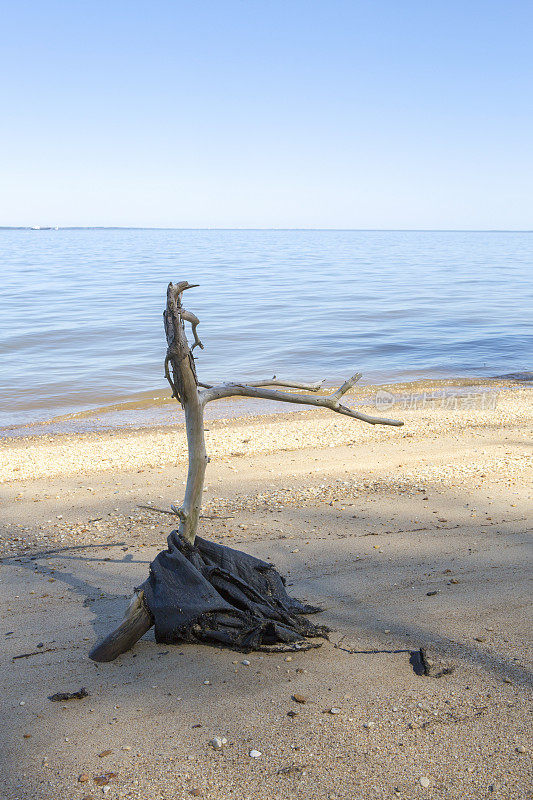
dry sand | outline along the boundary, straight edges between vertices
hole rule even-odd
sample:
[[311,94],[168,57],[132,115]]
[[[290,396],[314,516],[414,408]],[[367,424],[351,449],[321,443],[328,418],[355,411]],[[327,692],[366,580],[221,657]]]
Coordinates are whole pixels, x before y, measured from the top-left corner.
[[[140,505],[166,509],[181,496],[186,466],[182,428],[31,438],[4,442],[1,459],[4,558],[0,567],[2,663],[2,800],[77,800],[102,797],[153,800],[157,798],[308,798],[344,800],[394,797],[424,799],[531,798],[530,648],[528,519],[531,515],[531,391],[492,381],[485,391],[443,404],[437,400],[400,403],[382,413],[406,420],[403,429],[375,428],[322,411],[209,423],[207,437],[210,456],[205,512],[225,519],[204,519],[203,535],[273,561],[287,576],[293,594],[326,607],[321,618],[335,630],[322,648],[299,654],[242,654],[201,646],[159,646],[149,633],[132,651],[111,664],[97,666],[86,657],[92,643],[120,619],[125,603],[172,528],[172,517]],[[438,668],[452,666],[454,671],[439,678],[414,674],[409,653],[425,646]],[[85,686],[91,694],[86,699],[52,703],[47,696]],[[218,752],[208,744],[215,735],[228,739]],[[117,774],[101,787],[93,779],[106,773]],[[307,699],[299,705],[290,698],[296,692]]]

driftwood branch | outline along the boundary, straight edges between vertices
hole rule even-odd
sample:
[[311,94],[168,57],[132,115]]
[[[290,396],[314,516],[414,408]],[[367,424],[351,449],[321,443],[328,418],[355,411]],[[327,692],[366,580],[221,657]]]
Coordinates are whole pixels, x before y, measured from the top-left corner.
[[[291,388],[295,388],[315,392],[320,390],[323,386],[324,380],[313,383],[306,383],[276,379],[275,375],[271,380],[252,381],[240,382],[231,382],[231,385],[244,385],[254,387],[260,387],[277,386]],[[208,389],[213,388],[215,384],[208,384],[200,382],[199,381],[198,386]]]
[[182,319],[191,323],[193,335],[195,340],[190,352],[197,346],[199,346],[203,351],[204,347],[198,336],[197,331],[197,327],[200,321],[193,313],[188,311],[184,309],[181,309],[180,314]]
[[[230,641],[236,641],[233,628],[244,628],[242,646],[252,633],[277,631],[278,642],[293,642],[304,636],[324,635],[326,631],[294,616],[319,610],[300,604],[286,595],[281,577],[267,564],[256,565],[257,559],[199,539],[195,542],[200,514],[205,473],[208,460],[204,437],[204,409],[208,402],[235,396],[257,398],[325,408],[337,413],[372,424],[400,426],[403,422],[366,415],[342,405],[339,401],[361,377],[358,372],[330,395],[298,394],[269,388],[274,386],[302,390],[316,394],[322,387],[322,382],[308,384],[295,381],[273,379],[246,383],[228,383],[216,386],[198,383],[192,350],[197,346],[204,349],[196,331],[201,320],[182,307],[182,293],[194,286],[184,281],[168,287],[164,322],[168,347],[165,360],[165,374],[174,396],[184,408],[188,451],[188,472],[184,499],[181,506],[171,505],[172,511],[179,518],[178,537],[173,532],[169,538],[169,550],[161,553],[152,564],[150,577],[137,591],[120,626],[93,649],[89,656],[96,661],[110,661],[130,648],[155,623],[157,603],[153,594],[154,564],[163,558],[165,578],[158,588],[164,594],[168,590],[167,561],[172,558],[184,565],[190,555],[196,565],[201,563],[203,546],[209,575],[218,575],[212,560],[219,558],[224,572],[235,558],[235,575],[229,574],[224,577],[224,603],[234,581],[235,585],[234,611],[229,620],[221,617],[218,623],[225,632],[216,631],[213,636],[217,642],[222,634]],[[204,602],[208,619],[212,621],[213,612],[206,599],[213,588],[214,576],[206,584],[203,573],[199,572],[191,585],[191,591],[198,594],[193,599],[200,607]],[[164,606],[166,612],[180,614],[191,598],[176,596]],[[243,570],[248,571],[251,581],[246,609],[243,617]],[[195,344],[190,348],[185,331],[185,322],[191,324]],[[195,616],[190,626],[190,634],[199,627]],[[247,632],[252,617],[255,621]]]
[[[138,508],[142,508],[150,511],[165,514],[174,517],[177,513],[174,506],[170,506],[172,510],[165,509],[161,509],[153,506],[145,505],[138,505]],[[221,516],[223,515],[206,515],[202,514],[199,519],[230,519],[234,518],[233,515]]]
[[131,648],[153,625],[153,619],[144,601],[144,593],[141,589],[133,598],[125,613],[124,619],[118,627],[112,632],[90,652],[89,657],[96,662],[110,662]]
[[404,422],[380,417],[375,417],[356,411],[340,404],[339,400],[360,378],[362,374],[358,373],[348,380],[333,394],[325,396],[299,395],[266,388],[262,388],[248,384],[224,384],[203,390],[199,394],[200,400],[204,406],[209,402],[235,396],[239,396],[265,399],[296,404],[327,408],[337,413],[348,416],[373,425],[377,424],[397,426],[402,426]]
[[[178,530],[183,539],[192,545],[195,539],[200,512],[206,466],[209,460],[206,452],[204,436],[203,407],[199,398],[196,373],[192,351],[189,347],[184,327],[184,321],[192,322],[196,345],[203,347],[196,333],[196,327],[199,323],[198,318],[183,309],[181,305],[181,293],[189,288],[194,288],[187,282],[182,282],[176,285],[170,283],[167,292],[167,306],[164,314],[165,328],[168,346],[165,364],[165,373],[173,389],[174,396],[179,400],[184,408],[189,462],[185,495],[182,505],[175,510],[180,519]],[[172,379],[170,375],[169,365],[172,370]]]

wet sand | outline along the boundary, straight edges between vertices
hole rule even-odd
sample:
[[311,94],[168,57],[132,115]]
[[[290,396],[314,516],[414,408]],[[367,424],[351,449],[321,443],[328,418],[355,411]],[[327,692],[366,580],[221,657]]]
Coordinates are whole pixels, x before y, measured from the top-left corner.
[[[362,406],[363,410],[406,420],[403,429],[375,428],[321,410],[210,422],[206,433],[210,458],[205,514],[225,519],[203,519],[203,535],[273,561],[287,577],[293,594],[326,608],[321,618],[334,629],[329,644],[301,654],[241,654],[203,646],[157,646],[151,633],[115,663],[96,666],[86,657],[92,643],[118,621],[134,586],[141,582],[174,522],[165,511],[181,497],[187,467],[182,427],[34,437],[2,443],[3,554],[0,572],[4,691],[2,707],[4,799],[108,798],[320,798],[340,800],[375,798],[530,798],[532,728],[527,707],[532,685],[529,606],[531,491],[531,396],[528,389],[490,384],[473,398],[466,393],[453,404],[427,398],[409,406],[409,388],[393,390],[400,398],[387,410]],[[419,647],[426,647],[435,668],[452,667],[454,671],[439,678],[416,674],[409,660]],[[90,697],[63,703],[47,700],[50,694],[87,687]],[[228,739],[220,752],[208,746],[214,735]],[[100,787],[94,777],[117,773]],[[301,693],[307,701],[298,705],[290,697]]]

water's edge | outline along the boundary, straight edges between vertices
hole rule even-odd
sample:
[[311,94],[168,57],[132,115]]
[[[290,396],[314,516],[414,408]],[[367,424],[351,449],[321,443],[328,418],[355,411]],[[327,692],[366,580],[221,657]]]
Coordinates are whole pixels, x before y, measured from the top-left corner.
[[[521,387],[533,388],[533,371],[479,379],[461,377],[442,379],[423,379],[357,386],[345,396],[345,404],[352,407],[364,406],[377,416],[389,416],[392,409],[397,416],[402,409],[433,403],[459,407],[463,404],[477,405],[481,408],[496,410],[499,392]],[[0,439],[4,440],[45,436],[50,437],[72,434],[106,432],[111,433],[123,430],[158,429],[184,424],[184,412],[168,390],[142,392],[114,403],[24,424],[0,427]],[[233,398],[206,405],[205,421],[243,418],[297,412],[308,408],[303,405],[246,398]],[[325,386],[318,394],[330,394],[337,386]]]

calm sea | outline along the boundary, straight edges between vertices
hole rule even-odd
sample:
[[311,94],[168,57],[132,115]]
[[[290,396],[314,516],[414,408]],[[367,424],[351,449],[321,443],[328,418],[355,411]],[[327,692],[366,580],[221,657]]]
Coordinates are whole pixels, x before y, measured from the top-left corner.
[[335,383],[360,370],[368,383],[424,377],[483,377],[530,370],[533,340],[531,325],[533,258],[533,234],[512,232],[412,232],[380,231],[71,229],[67,230],[0,230],[2,383],[0,393],[0,426],[21,424],[125,400],[147,390],[166,390],[162,367],[166,347],[162,318],[167,283],[186,279],[201,286],[186,293],[186,306],[200,317],[204,351],[195,350],[199,375],[203,380],[264,378],[274,375]]

